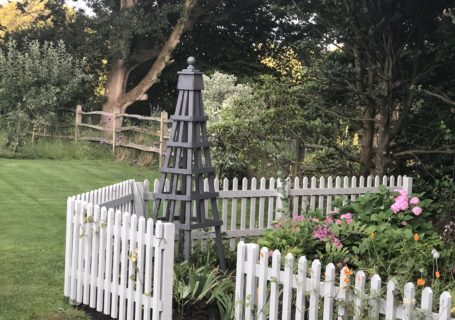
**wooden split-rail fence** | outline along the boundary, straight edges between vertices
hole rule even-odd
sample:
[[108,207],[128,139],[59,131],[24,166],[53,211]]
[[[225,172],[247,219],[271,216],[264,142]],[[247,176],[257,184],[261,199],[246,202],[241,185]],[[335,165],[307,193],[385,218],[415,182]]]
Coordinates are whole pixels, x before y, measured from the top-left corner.
[[[169,118],[167,112],[161,112],[159,117],[151,116],[143,116],[131,114],[124,114],[111,113],[100,111],[96,111],[86,112],[82,111],[82,108],[79,104],[76,108],[75,123],[75,128],[74,139],[76,143],[79,141],[89,141],[108,144],[112,145],[112,152],[115,154],[116,147],[121,147],[130,148],[147,152],[155,153],[159,154],[160,164],[161,166],[162,156],[164,152],[167,139],[168,125],[172,122]],[[123,141],[121,137],[122,132],[129,132],[155,136],[159,139],[155,145],[145,145],[127,141]],[[144,121],[159,123],[159,130],[154,131],[138,126],[124,126],[116,127],[116,118],[126,118]],[[103,134],[106,129],[101,126],[83,122],[83,116],[89,116],[91,115],[103,116],[112,118],[112,128],[109,128],[110,134]],[[88,128],[103,132],[102,137],[87,136],[81,135],[81,128]],[[105,137],[109,135],[110,139]]]
[[[258,244],[247,244],[239,242],[237,252],[237,262],[235,300],[235,319],[279,320],[313,320],[352,319],[356,320],[365,319],[373,320],[384,319],[388,320],[403,319],[455,320],[451,315],[452,298],[449,292],[444,292],[440,295],[438,312],[433,312],[433,293],[431,288],[427,287],[423,289],[420,301],[416,296],[416,289],[413,283],[407,283],[404,287],[402,300],[397,294],[399,288],[394,279],[384,283],[379,275],[373,275],[367,284],[367,277],[363,271],[359,271],[352,275],[345,268],[337,272],[333,263],[328,264],[323,271],[319,260],[309,261],[304,257],[300,257],[296,262],[292,254],[286,255],[283,260],[278,250],[271,252],[266,248],[259,250]],[[269,260],[269,253],[272,253],[271,266]]]
[[83,304],[118,319],[142,319],[165,320],[172,319],[172,298],[175,230],[173,224],[157,222],[121,211],[98,206],[83,200],[80,196],[68,198],[67,208],[64,294],[74,304]]
[[[215,179],[215,190],[219,192],[218,201],[218,206],[223,222],[222,230],[224,235],[229,241],[229,247],[231,251],[235,251],[237,242],[248,237],[256,237],[262,235],[264,231],[272,226],[273,222],[281,217],[288,211],[290,215],[294,216],[317,210],[327,214],[334,209],[333,202],[336,197],[343,197],[352,200],[365,193],[378,191],[379,186],[383,185],[390,189],[401,188],[412,193],[412,178],[405,176],[385,176],[381,178],[371,176],[367,177],[319,177],[286,179],[262,178],[223,180]],[[155,179],[151,187],[148,180],[141,182],[129,180],[82,194],[80,198],[93,204],[126,211],[142,216],[149,216],[154,204],[154,193],[159,190],[159,180]],[[215,237],[212,229],[206,232],[198,231],[192,235],[194,241],[204,243],[206,239]],[[204,188],[208,191],[208,181],[205,181]],[[164,201],[162,213],[166,207],[166,201]],[[210,211],[205,215],[210,217]],[[206,210],[210,206],[206,205]]]

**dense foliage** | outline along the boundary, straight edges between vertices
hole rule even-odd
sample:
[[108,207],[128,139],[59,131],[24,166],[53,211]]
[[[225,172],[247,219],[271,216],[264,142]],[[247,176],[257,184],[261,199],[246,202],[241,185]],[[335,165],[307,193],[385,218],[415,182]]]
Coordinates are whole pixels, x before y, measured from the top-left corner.
[[85,62],[75,58],[68,53],[63,43],[45,43],[41,45],[36,40],[26,43],[23,50],[18,50],[16,42],[8,42],[6,50],[0,51],[0,105],[0,114],[3,125],[7,132],[6,143],[14,150],[25,143],[25,138],[34,131],[51,127],[63,122],[65,116],[62,112],[66,108],[73,108],[73,103],[79,100],[80,94],[85,85],[85,81],[91,78],[85,72]]
[[452,285],[455,280],[455,244],[448,234],[441,237],[434,229],[430,219],[434,208],[430,200],[407,194],[404,190],[390,191],[384,188],[380,192],[367,194],[350,203],[345,200],[345,204],[325,217],[317,213],[307,214],[277,221],[273,229],[267,230],[259,240],[259,245],[279,250],[283,253],[290,252],[297,256],[304,255],[309,259],[318,259],[325,264],[333,262],[340,271],[346,265],[356,270],[364,270],[370,274],[379,274],[384,280],[392,276],[400,283],[412,281],[421,287],[423,282],[438,291],[454,289]]

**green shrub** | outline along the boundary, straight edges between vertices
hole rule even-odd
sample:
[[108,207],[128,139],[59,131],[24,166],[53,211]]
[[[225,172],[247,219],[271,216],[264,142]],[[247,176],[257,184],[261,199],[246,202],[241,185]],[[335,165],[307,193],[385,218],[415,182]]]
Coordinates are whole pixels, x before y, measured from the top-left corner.
[[32,131],[36,132],[43,128],[58,124],[64,121],[65,115],[60,111],[64,108],[74,108],[75,103],[83,96],[91,78],[85,71],[85,61],[74,58],[67,52],[63,42],[54,43],[46,42],[42,45],[37,41],[24,42],[22,50],[18,48],[16,42],[12,41],[6,44],[6,49],[0,52],[0,110],[0,117],[3,127],[6,131],[6,142],[11,150],[16,151],[25,144],[26,138]]
[[453,285],[455,278],[455,242],[445,242],[433,228],[431,222],[430,201],[417,198],[401,190],[397,192],[383,188],[377,193],[370,193],[360,197],[354,202],[341,206],[342,200],[337,200],[341,208],[324,217],[317,212],[275,222],[273,229],[267,230],[259,240],[259,244],[273,250],[277,249],[284,253],[291,253],[297,256],[304,255],[309,259],[319,259],[323,264],[334,263],[339,271],[345,266],[366,271],[371,275],[377,273],[385,280],[392,276],[400,283],[412,281],[422,283],[422,279],[436,292],[440,293],[444,290],[454,290]]

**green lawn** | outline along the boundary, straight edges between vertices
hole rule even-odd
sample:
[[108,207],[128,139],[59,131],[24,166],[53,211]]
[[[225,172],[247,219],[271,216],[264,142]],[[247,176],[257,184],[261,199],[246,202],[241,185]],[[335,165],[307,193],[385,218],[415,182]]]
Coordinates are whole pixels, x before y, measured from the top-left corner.
[[67,301],[63,296],[63,286],[66,200],[68,196],[130,178],[139,180],[157,178],[157,171],[149,168],[131,166],[106,160],[10,160],[0,159],[0,319],[86,319],[87,317],[82,311],[69,307]]

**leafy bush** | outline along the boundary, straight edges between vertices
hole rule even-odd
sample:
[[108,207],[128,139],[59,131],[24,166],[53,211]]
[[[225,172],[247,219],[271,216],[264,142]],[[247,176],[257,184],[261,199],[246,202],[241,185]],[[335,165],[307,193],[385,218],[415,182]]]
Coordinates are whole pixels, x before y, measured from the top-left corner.
[[42,46],[38,41],[24,42],[23,49],[19,50],[16,42],[12,41],[6,44],[6,49],[0,52],[0,93],[0,116],[7,133],[7,145],[14,151],[24,144],[27,135],[42,128],[61,123],[66,117],[59,112],[63,108],[74,108],[75,103],[83,93],[90,77],[85,71],[85,62],[76,59],[67,52],[63,42],[53,43],[45,42]]
[[377,273],[384,279],[394,276],[400,282],[416,281],[417,285],[421,286],[425,283],[433,286],[435,291],[454,290],[451,286],[455,280],[455,242],[444,242],[433,228],[430,220],[431,214],[427,209],[432,201],[420,199],[402,190],[392,191],[383,188],[377,193],[370,193],[360,197],[354,202],[348,203],[324,218],[319,212],[275,222],[274,229],[267,230],[259,240],[260,245],[286,253],[290,252],[297,256],[304,255],[311,259],[318,259],[325,263],[333,262],[340,271],[346,265],[352,268],[365,270],[371,274]]

